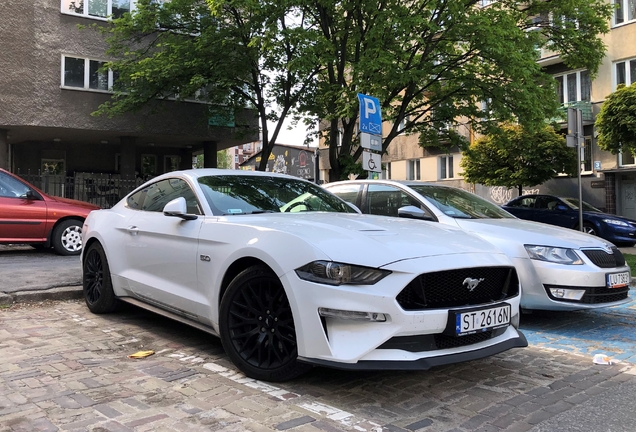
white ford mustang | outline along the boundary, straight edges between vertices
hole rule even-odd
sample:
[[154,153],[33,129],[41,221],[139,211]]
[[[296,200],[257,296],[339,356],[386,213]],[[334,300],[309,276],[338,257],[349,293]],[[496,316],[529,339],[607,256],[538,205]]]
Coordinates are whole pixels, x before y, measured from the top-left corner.
[[480,358],[515,347],[528,346],[524,336],[517,330],[519,318],[519,284],[516,271],[508,257],[483,240],[452,227],[430,226],[414,221],[362,215],[342,200],[310,182],[288,176],[258,172],[200,169],[163,174],[138,188],[111,209],[91,212],[83,228],[83,291],[88,308],[95,313],[111,312],[124,300],[218,335],[230,359],[249,377],[277,382],[293,378],[315,365],[355,369],[427,369],[433,366]]

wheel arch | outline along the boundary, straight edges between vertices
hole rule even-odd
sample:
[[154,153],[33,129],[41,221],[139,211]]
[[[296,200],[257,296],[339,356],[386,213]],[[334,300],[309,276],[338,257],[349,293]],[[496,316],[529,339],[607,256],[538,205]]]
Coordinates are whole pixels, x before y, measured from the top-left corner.
[[262,265],[266,267],[275,274],[275,271],[264,261],[258,258],[250,256],[251,257],[242,257],[233,262],[227,269],[222,280],[217,301],[217,305],[220,305],[222,299],[229,285],[240,272],[254,265]]
[[60,219],[56,220],[54,224],[51,228],[48,234],[46,243],[47,247],[52,245],[52,242],[53,234],[57,228],[60,224],[66,221],[73,220],[75,220],[83,224],[85,220],[86,219],[79,216],[74,215],[70,215],[70,216],[61,217]]

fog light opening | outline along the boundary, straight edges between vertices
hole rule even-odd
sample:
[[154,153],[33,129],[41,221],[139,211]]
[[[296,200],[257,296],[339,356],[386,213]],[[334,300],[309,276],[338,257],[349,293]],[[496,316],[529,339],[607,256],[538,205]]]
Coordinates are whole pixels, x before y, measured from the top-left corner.
[[550,288],[551,295],[555,298],[559,299],[570,300],[581,300],[585,293],[585,290],[570,289],[560,288]]
[[326,308],[318,308],[319,316],[324,317],[339,318],[349,320],[359,321],[382,322],[386,322],[386,316],[384,313],[368,312],[351,311]]

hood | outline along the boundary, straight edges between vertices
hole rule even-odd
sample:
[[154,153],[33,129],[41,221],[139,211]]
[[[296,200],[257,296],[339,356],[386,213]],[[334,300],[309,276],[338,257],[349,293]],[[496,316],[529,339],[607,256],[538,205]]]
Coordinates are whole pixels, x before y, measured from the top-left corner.
[[[283,213],[237,216],[227,217],[227,221],[233,223],[241,223],[258,230],[269,229],[290,234],[302,239],[320,250],[334,260],[353,263],[359,262],[378,267],[398,261],[431,256],[472,253],[503,255],[495,246],[480,238],[453,227],[413,220],[347,213]],[[496,259],[501,263],[501,257]]]
[[66,198],[47,195],[48,201],[52,201],[64,205],[68,205],[70,206],[83,208],[89,211],[100,209],[102,208],[94,204],[82,201]]
[[[574,249],[587,248],[602,248],[607,242],[597,237],[574,230],[541,223],[517,219],[455,219],[459,226],[469,232],[477,234],[490,241],[499,240],[504,240],[510,243],[518,243],[523,251],[523,245],[528,244],[562,247]],[[522,255],[526,256],[524,251]]]
[[632,224],[636,225],[636,220],[630,219],[623,216],[619,216],[617,215],[599,212],[585,211],[583,211],[583,215],[591,218],[612,219],[624,221]]

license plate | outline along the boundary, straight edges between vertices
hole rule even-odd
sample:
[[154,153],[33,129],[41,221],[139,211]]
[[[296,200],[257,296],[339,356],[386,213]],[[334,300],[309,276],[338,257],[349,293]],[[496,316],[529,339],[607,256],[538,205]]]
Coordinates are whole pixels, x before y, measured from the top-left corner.
[[508,304],[503,304],[496,307],[466,311],[450,312],[455,314],[455,336],[462,336],[504,327],[510,324],[511,314],[511,306]]
[[607,288],[617,288],[621,287],[628,286],[630,282],[630,272],[622,272],[620,273],[606,274]]

